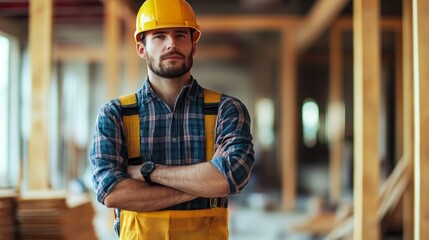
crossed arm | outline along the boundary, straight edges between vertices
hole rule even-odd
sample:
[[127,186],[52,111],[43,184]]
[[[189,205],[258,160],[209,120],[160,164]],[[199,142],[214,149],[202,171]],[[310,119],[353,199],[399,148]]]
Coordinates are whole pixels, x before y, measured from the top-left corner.
[[[149,185],[143,179],[140,173],[140,166],[129,166],[126,170],[122,160],[117,157],[121,155],[120,140],[115,131],[111,133],[107,131],[104,123],[99,124],[104,128],[99,128],[95,136],[91,151],[91,162],[93,169],[93,177],[97,194],[97,199],[107,207],[125,209],[139,212],[160,210],[201,197],[207,198],[224,196],[239,193],[247,183],[254,160],[252,137],[250,133],[250,119],[244,106],[231,100],[221,113],[221,123],[218,128],[219,137],[216,139],[217,151],[212,161],[189,165],[178,166],[164,165],[157,165],[151,175],[151,179],[156,185]],[[119,117],[114,117],[111,121],[117,126]]]
[[111,207],[131,210],[136,211],[151,211],[163,209],[174,205],[192,200],[198,197],[217,197],[226,196],[229,192],[229,187],[226,178],[209,162],[183,166],[175,166],[157,165],[151,176],[151,180],[158,184],[150,185],[146,183],[140,173],[140,165],[132,166],[128,166],[128,175],[133,179],[124,179],[115,185],[112,190],[106,197],[104,202],[107,207]]

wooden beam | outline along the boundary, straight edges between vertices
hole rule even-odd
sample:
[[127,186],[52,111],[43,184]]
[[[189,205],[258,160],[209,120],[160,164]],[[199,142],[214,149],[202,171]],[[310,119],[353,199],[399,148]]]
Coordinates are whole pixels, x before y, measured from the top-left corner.
[[106,95],[108,99],[112,99],[118,97],[119,93],[120,85],[120,58],[121,42],[120,35],[121,37],[120,24],[121,17],[120,14],[120,0],[104,0],[105,8],[105,21],[104,25],[105,29],[104,45],[105,49],[105,76],[106,82],[105,86],[106,90]]
[[21,40],[24,40],[25,37],[27,37],[27,32],[23,29],[25,29],[23,24],[20,22],[12,21],[8,19],[2,18],[0,18],[0,32],[2,32],[15,37]]
[[354,14],[353,21],[354,71],[354,232],[353,230],[354,239],[367,239],[376,240],[380,239],[380,224],[377,214],[379,189],[380,153],[379,118],[381,108],[380,93],[381,76],[380,75],[380,50],[379,1],[367,0],[355,0],[353,7]]
[[223,44],[223,45],[218,44],[216,47],[216,45],[202,46],[198,46],[197,51],[197,55],[196,53],[195,59],[202,60],[208,59],[209,60],[218,59],[216,60],[223,59],[237,59],[242,58],[243,54],[241,50],[235,46],[231,45],[227,45]]
[[[397,17],[384,17],[380,19],[380,26],[382,30],[391,31],[398,32],[396,31],[401,31],[402,27],[402,22],[401,18]],[[340,25],[337,27],[340,27],[345,30],[352,30],[353,26],[353,19],[349,17],[341,17],[332,24],[335,25]]]
[[386,180],[382,185],[380,191],[380,200],[379,202],[378,215],[381,222],[387,213],[395,208],[399,202],[409,183],[409,161],[402,158],[398,162],[392,172]]
[[429,29],[427,24],[429,21],[429,2],[426,0],[413,0],[412,5],[413,35],[413,50],[414,94],[414,119],[415,133],[414,137],[415,175],[415,201],[414,218],[415,222],[414,229],[414,235],[415,239],[429,239],[429,234],[429,168],[429,103],[427,99],[429,91],[429,69],[428,65],[429,59],[429,46],[428,42],[429,36]]
[[300,22],[300,18],[295,17],[279,16],[275,16],[270,15],[266,16],[202,16],[198,18],[198,24],[201,26],[203,34],[206,32],[222,32],[251,31],[270,31],[280,31],[284,28],[295,28]]
[[313,5],[310,11],[306,16],[301,25],[298,32],[297,41],[298,51],[301,52],[310,47],[331,24],[335,18],[339,16],[345,5],[349,3],[349,0],[317,0]]
[[31,97],[31,126],[28,151],[28,162],[26,178],[28,190],[46,190],[50,187],[49,154],[48,150],[49,142],[48,132],[49,120],[49,92],[51,80],[52,70],[53,23],[52,19],[53,7],[53,0],[30,0],[30,16],[29,27],[30,27],[29,40],[32,90]]
[[98,47],[94,47],[70,45],[59,45],[54,51],[54,59],[57,60],[63,61],[72,60],[80,60],[90,62],[100,62],[104,61],[104,52],[102,48]]
[[294,210],[296,203],[296,169],[297,165],[296,161],[297,141],[296,134],[297,136],[296,123],[297,116],[296,83],[297,61],[295,32],[289,29],[285,28],[282,33],[282,52],[280,90],[280,106],[281,104],[280,134],[281,143],[280,150],[280,161],[282,165],[282,208],[285,210]]
[[394,99],[395,108],[395,159],[394,159],[396,163],[404,155],[403,150],[403,133],[404,135],[403,128],[404,125],[403,120],[404,113],[403,94],[403,75],[402,70],[403,72],[402,65],[403,67],[402,60],[402,31],[396,31],[395,34],[395,78],[395,101]]
[[124,51],[126,54],[125,60],[126,82],[125,91],[126,93],[131,92],[135,92],[138,88],[142,86],[143,79],[145,78],[140,75],[143,61],[137,54],[136,46],[136,42],[134,38],[135,26],[136,17],[134,13],[130,9],[126,8],[125,14],[123,18],[126,25],[125,29],[126,29],[125,45],[126,51]]
[[413,67],[413,56],[412,49],[413,51],[412,30],[412,0],[403,0],[402,39],[402,51],[403,65],[402,69],[403,79],[403,124],[403,144],[404,160],[408,161],[409,163],[410,182],[404,194],[403,209],[404,209],[403,218],[404,240],[414,240],[414,115],[413,100],[414,96]]
[[340,201],[342,193],[342,166],[344,142],[344,111],[343,86],[343,80],[342,73],[343,75],[342,45],[342,30],[338,27],[333,27],[330,33],[330,65],[329,63],[330,72],[328,112],[329,130],[329,142],[330,160],[329,164],[330,170],[329,174],[330,178],[330,199],[331,203],[337,203]]

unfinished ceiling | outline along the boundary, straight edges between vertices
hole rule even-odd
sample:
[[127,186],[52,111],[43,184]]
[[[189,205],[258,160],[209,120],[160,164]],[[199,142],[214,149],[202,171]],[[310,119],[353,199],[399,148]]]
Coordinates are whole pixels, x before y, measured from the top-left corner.
[[[110,0],[54,0],[54,37],[56,46],[73,45],[97,45],[101,46],[103,43],[103,30],[105,10],[104,7],[104,2]],[[258,15],[263,16],[276,15],[306,17],[317,0],[219,0],[213,1],[187,0],[193,7],[198,16],[205,15],[227,16],[234,15],[242,15],[251,16]],[[273,45],[275,50],[275,44],[266,44],[269,43],[275,43],[279,39],[278,34],[271,32],[256,32],[249,33],[244,31],[239,33],[233,33],[229,32],[212,34],[205,32],[201,44],[226,44],[233,47],[249,45],[249,49],[254,49],[261,44],[266,45]],[[0,0],[0,20],[6,20],[12,23],[22,30],[24,42],[28,31],[29,0]],[[381,0],[381,10],[382,16],[401,16],[402,0]],[[144,0],[119,0],[128,5],[132,12],[137,12]],[[347,16],[352,16],[352,0],[350,0],[340,15]],[[317,43],[325,48],[324,40]]]

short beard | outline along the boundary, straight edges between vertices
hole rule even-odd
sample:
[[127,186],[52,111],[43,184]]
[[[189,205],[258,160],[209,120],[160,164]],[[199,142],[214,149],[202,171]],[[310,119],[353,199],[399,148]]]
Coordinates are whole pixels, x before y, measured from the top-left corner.
[[[147,58],[147,62],[149,69],[157,75],[164,78],[177,78],[182,76],[188,72],[189,72],[193,65],[193,59],[191,55],[191,54],[188,56],[184,56],[186,60],[180,67],[171,69],[168,68],[163,66],[161,61],[162,57],[161,56],[160,61],[157,67],[154,66],[154,62],[155,62],[154,58],[148,55]],[[183,55],[184,54],[178,53],[179,54]]]

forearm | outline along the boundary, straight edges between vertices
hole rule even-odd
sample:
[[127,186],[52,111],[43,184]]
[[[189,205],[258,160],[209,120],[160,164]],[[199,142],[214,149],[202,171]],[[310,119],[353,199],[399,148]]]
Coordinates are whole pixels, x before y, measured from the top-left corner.
[[176,189],[190,194],[208,198],[211,197],[220,197],[228,195],[229,191],[229,187],[226,179],[221,172],[220,172],[209,162],[205,162],[199,164],[180,166],[157,165],[157,166],[151,176],[151,180],[156,183]]
[[146,183],[132,179],[124,179],[115,185],[110,193],[106,197],[104,200],[105,205],[110,208],[117,208],[130,210],[140,212],[154,211],[163,209],[185,202],[195,199],[196,196],[174,189],[165,186],[155,185],[150,185]]
[[[228,195],[229,191],[228,182],[221,172],[220,172],[209,162],[205,162],[197,164],[177,166],[163,165],[157,165],[151,175],[151,180],[152,182],[194,195],[207,198],[214,197],[222,197]],[[140,165],[136,166],[128,166],[128,175],[134,179],[141,181],[145,181],[144,180],[139,171]]]

